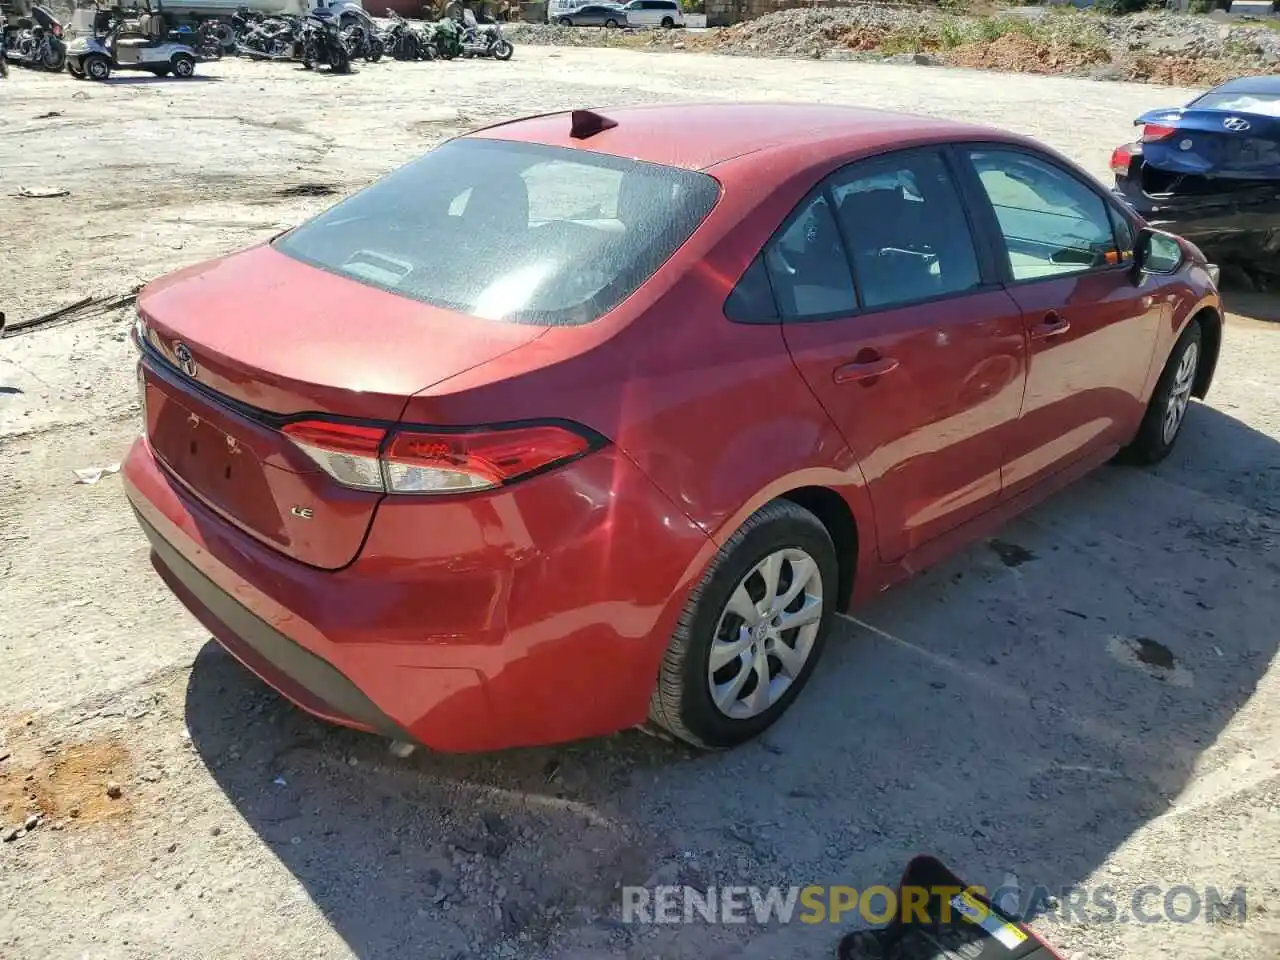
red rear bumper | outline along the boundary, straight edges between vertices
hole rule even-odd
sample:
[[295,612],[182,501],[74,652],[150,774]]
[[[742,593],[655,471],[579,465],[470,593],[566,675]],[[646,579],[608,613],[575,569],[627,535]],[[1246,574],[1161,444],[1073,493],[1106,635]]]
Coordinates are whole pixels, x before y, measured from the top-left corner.
[[359,559],[340,571],[321,571],[285,557],[238,530],[190,497],[139,439],[130,451],[123,470],[128,497],[153,545],[153,563],[172,590],[228,650],[269,684],[303,708],[332,722],[414,739],[441,751],[487,750],[606,734],[643,721],[661,657],[693,579],[713,552],[710,540],[624,457],[612,448],[494,494],[434,500],[397,496],[382,501]]

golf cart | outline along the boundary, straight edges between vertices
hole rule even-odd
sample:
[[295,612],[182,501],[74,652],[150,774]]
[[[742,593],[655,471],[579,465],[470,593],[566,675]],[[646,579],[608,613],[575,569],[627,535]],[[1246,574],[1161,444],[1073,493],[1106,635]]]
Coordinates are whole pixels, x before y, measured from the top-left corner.
[[73,40],[67,51],[67,70],[74,78],[106,81],[114,70],[137,70],[150,72],[159,78],[172,73],[179,78],[190,78],[194,73],[198,55],[191,46],[170,37],[162,11],[152,11],[149,2],[136,21],[126,19],[114,11],[99,11],[94,20],[94,35]]

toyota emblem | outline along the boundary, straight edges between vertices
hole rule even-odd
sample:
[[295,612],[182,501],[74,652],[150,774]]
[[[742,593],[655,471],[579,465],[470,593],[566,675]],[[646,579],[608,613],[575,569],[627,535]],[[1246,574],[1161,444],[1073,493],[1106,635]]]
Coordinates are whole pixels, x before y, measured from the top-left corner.
[[1251,123],[1243,118],[1237,117],[1229,117],[1223,121],[1224,127],[1235,132],[1243,132],[1251,129]]
[[195,359],[189,347],[185,343],[179,342],[175,342],[173,349],[175,358],[181,371],[189,377],[195,378],[198,368]]

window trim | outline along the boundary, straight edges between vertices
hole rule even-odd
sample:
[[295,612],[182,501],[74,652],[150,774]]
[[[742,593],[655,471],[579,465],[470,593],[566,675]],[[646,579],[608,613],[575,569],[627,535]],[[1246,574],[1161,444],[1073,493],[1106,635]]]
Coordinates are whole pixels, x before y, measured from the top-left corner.
[[[1082,178],[1079,173],[1047,153],[1023,145],[997,141],[958,141],[949,144],[970,194],[970,201],[981,220],[997,273],[1006,288],[1109,273],[1122,273],[1132,269],[1132,260],[1121,259],[1118,263],[1091,267],[1044,276],[1018,279],[1013,276],[1008,247],[993,204],[983,185],[970,153],[983,150],[1020,154],[1052,167],[1081,185],[1101,201],[1106,212],[1115,211],[1130,224],[1136,234],[1140,226],[1091,178]],[[1108,214],[1107,225],[1117,252],[1122,252],[1114,223]]]

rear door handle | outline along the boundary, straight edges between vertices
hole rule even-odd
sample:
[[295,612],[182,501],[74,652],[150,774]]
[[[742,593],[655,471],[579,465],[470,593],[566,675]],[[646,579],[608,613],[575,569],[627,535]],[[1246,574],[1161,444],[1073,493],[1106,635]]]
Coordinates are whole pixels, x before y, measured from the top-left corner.
[[1040,322],[1032,326],[1030,333],[1032,339],[1042,340],[1062,335],[1070,330],[1070,323],[1056,311],[1049,311]]
[[837,367],[834,372],[834,380],[836,384],[841,384],[866,380],[892,372],[899,366],[899,360],[889,357],[883,357],[872,360],[850,362]]

